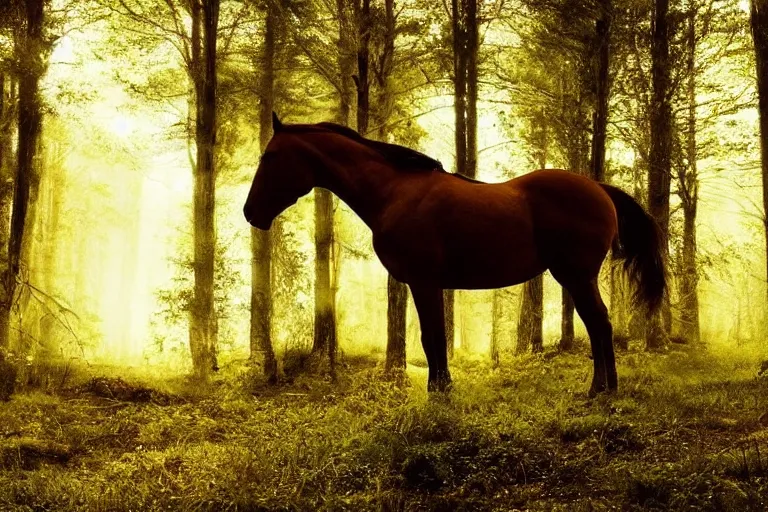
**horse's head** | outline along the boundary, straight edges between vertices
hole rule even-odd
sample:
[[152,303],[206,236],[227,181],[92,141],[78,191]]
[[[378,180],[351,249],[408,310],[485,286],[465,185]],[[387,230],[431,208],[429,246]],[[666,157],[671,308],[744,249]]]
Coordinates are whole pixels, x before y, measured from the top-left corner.
[[314,175],[311,164],[301,147],[294,142],[295,137],[283,130],[283,124],[273,112],[273,136],[266,148],[254,177],[244,208],[245,218],[250,224],[260,229],[268,230],[275,218],[300,198],[310,192],[315,185]]

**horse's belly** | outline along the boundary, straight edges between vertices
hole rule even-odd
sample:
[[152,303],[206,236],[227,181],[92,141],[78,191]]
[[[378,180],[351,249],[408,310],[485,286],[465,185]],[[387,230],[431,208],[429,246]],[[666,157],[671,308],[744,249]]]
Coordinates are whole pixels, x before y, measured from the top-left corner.
[[489,289],[505,287],[523,283],[542,273],[547,268],[537,259],[534,244],[526,244],[515,247],[510,244],[486,244],[477,245],[463,250],[457,250],[447,254],[442,269],[441,281],[444,288],[453,289]]
[[446,238],[441,280],[445,288],[462,289],[487,289],[504,287],[522,283],[533,278],[545,270],[538,256],[538,252],[531,227],[524,218],[511,220],[499,218],[495,223],[475,223],[465,226],[459,225]]

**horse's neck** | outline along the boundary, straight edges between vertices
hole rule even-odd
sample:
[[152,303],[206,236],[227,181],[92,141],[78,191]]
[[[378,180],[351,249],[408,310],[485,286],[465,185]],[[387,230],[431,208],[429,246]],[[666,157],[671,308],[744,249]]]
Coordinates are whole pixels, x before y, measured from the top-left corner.
[[342,160],[327,158],[317,177],[317,186],[328,189],[341,199],[370,227],[376,220],[379,213],[384,207],[387,201],[386,196],[391,180],[395,178],[395,171],[385,164],[381,164],[368,158],[364,155],[350,155]]

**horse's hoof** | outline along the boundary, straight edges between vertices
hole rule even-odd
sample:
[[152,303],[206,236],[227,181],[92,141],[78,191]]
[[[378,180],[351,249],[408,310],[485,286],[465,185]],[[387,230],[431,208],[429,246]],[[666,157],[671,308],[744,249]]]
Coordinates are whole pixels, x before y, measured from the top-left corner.
[[590,388],[588,393],[588,397],[591,399],[595,398],[598,394],[603,393],[607,391],[607,389],[605,385],[597,385],[593,384]]
[[453,386],[450,380],[447,381],[441,380],[428,383],[428,393],[446,393],[450,391]]

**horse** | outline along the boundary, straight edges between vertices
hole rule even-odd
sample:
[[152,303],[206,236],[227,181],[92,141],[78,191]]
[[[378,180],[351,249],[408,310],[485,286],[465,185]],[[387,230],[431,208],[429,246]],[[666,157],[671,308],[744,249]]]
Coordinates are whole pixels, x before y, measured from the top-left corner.
[[502,183],[486,183],[447,172],[438,161],[413,149],[365,138],[352,129],[329,122],[314,124],[283,124],[273,112],[273,134],[261,158],[244,206],[244,218],[257,229],[268,230],[276,217],[316,187],[326,188],[345,202],[371,230],[375,254],[394,279],[409,285],[421,325],[421,339],[428,365],[428,391],[446,391],[453,385],[448,365],[443,300],[443,289],[494,289],[524,283],[547,270],[569,292],[589,334],[594,369],[589,396],[618,388],[611,322],[598,286],[598,274],[609,252],[622,264],[634,288],[633,303],[653,314],[661,304],[667,284],[661,232],[653,218],[630,195],[614,187],[565,170],[537,170]]

